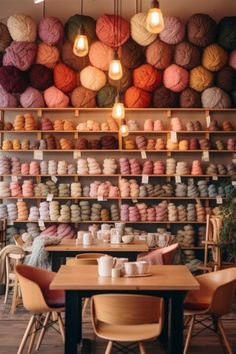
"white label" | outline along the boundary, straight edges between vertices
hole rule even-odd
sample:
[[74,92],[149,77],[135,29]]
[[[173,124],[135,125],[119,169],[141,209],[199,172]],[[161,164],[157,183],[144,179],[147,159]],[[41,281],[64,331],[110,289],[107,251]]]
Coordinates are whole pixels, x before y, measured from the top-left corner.
[[38,222],[38,226],[41,228],[45,228],[45,225],[43,220],[39,220]]
[[57,183],[57,179],[58,180],[56,176],[52,176],[51,178],[54,183]]
[[48,194],[47,197],[47,201],[50,202],[53,200],[53,194]]
[[181,176],[177,175],[175,177],[175,182],[177,183],[181,183]]
[[24,199],[21,198],[17,199],[17,202],[23,202],[23,200]]
[[9,226],[11,225],[14,225],[14,221],[13,220],[9,220],[8,218],[7,223]]
[[233,181],[231,182],[233,186],[236,186],[236,181]]
[[18,177],[16,176],[12,176],[11,179],[12,182],[17,182],[18,181]]
[[171,131],[171,141],[174,143],[178,142],[177,141],[177,133],[173,131]]
[[196,198],[196,203],[200,205],[202,205],[201,202],[202,201],[198,198]]
[[206,125],[208,129],[210,127],[211,119],[211,118],[210,115],[206,116]]
[[132,199],[133,204],[134,203],[137,203],[139,201],[136,199]]
[[34,150],[34,159],[37,160],[43,160],[43,151],[39,150]]
[[99,201],[104,201],[104,197],[102,196],[98,196],[97,199]]
[[218,176],[214,176],[211,178],[215,181],[218,181]]
[[202,161],[209,162],[209,151],[203,151],[202,156]]
[[73,154],[73,158],[75,159],[79,159],[81,156],[81,151],[74,151]]
[[141,158],[143,159],[147,159],[147,156],[146,151],[141,151]]
[[216,199],[216,203],[219,204],[223,204],[223,200],[221,196],[217,196]]
[[149,181],[149,176],[147,175],[142,175],[142,182],[143,184],[147,184]]

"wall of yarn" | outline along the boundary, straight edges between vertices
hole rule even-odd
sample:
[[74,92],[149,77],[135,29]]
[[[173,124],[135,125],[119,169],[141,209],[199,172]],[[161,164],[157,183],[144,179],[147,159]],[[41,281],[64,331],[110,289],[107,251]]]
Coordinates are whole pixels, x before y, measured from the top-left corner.
[[[103,15],[95,21],[92,17],[77,15],[70,17],[64,26],[60,20],[51,16],[43,18],[38,24],[28,15],[13,15],[8,18],[7,25],[0,22],[0,107],[40,107],[61,108],[69,106],[78,107],[112,107],[119,88],[124,102],[127,108],[146,108],[150,107],[161,108],[175,107],[190,108],[221,108],[236,107],[236,16],[225,17],[217,23],[207,14],[196,14],[191,16],[185,25],[178,18],[171,16],[165,17],[165,29],[159,36],[149,33],[145,27],[146,13],[137,13],[128,21],[120,17],[116,19],[114,15]],[[73,42],[82,23],[89,40],[90,47],[88,55],[82,58],[76,57],[73,53]],[[108,70],[116,42],[119,47],[119,55],[122,61],[124,74],[121,80],[116,82],[108,78]],[[117,23],[120,29],[116,41],[115,36]]]

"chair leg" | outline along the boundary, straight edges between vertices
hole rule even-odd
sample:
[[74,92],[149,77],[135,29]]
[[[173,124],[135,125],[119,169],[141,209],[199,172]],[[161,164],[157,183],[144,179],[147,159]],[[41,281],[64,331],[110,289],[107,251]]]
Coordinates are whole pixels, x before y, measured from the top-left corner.
[[36,347],[36,351],[38,351],[39,350],[44,336],[46,331],[46,327],[48,322],[50,318],[51,313],[49,312],[48,312],[45,317],[42,328],[41,328],[39,336]]
[[146,354],[146,351],[143,343],[141,342],[139,342],[139,348],[140,354]]
[[86,317],[85,316],[85,313],[87,308],[89,305],[90,299],[88,298],[86,298],[85,297],[83,306],[82,311],[82,318]]
[[58,313],[58,323],[62,339],[63,343],[65,342],[65,339],[64,326],[61,315],[61,313]]
[[112,350],[112,341],[109,341],[107,346],[106,349],[105,354],[111,354]]
[[183,354],[187,354],[188,352],[188,350],[190,342],[192,335],[192,333],[194,325],[195,320],[195,316],[193,316],[195,315],[191,316],[191,318],[188,331],[185,344],[184,349],[184,350]]
[[9,278],[6,282],[6,286],[5,284],[6,288],[5,291],[4,304],[8,303],[7,302],[8,295],[9,291]]
[[27,340],[32,327],[35,322],[35,315],[33,315],[30,319],[25,332],[21,342],[19,348],[17,352],[17,354],[22,354]]
[[16,310],[17,303],[18,297],[18,283],[16,279],[14,284],[13,291],[12,304],[11,309],[11,314],[14,314]]
[[38,323],[37,317],[36,319],[33,326],[32,325],[33,331],[34,332],[32,332],[28,348],[27,354],[31,354],[33,349],[34,344],[37,331],[37,327]]
[[233,354],[233,352],[231,346],[229,342],[223,326],[223,324],[221,320],[222,319],[218,319],[218,327],[223,339],[225,346],[227,350],[228,354]]

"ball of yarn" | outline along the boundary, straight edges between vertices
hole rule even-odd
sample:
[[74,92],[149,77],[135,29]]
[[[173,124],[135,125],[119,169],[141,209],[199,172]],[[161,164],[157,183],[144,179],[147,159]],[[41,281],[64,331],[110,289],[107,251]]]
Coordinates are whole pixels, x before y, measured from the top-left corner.
[[38,46],[37,56],[36,59],[36,63],[44,65],[50,68],[53,68],[58,60],[59,60],[60,54],[58,48],[54,46],[50,46],[44,43],[40,43]]
[[216,87],[212,87],[207,89],[202,93],[201,101],[202,99],[202,106],[205,108],[213,109],[218,108],[227,108],[231,107],[231,101],[229,95],[221,89]]
[[133,69],[141,65],[145,60],[145,56],[141,47],[131,38],[129,38],[127,42],[119,48],[119,52],[122,64],[126,67],[130,69]]
[[188,71],[181,67],[175,64],[171,64],[164,72],[163,81],[166,88],[167,88],[174,92],[180,92],[184,90],[188,85],[189,80],[189,76]]
[[174,59],[176,64],[181,66],[188,70],[200,65],[201,63],[201,53],[199,49],[199,48],[188,42],[180,42],[175,48],[175,52]]
[[24,41],[29,42],[33,42],[36,40],[37,34],[37,27],[35,22],[30,16],[24,15],[19,14],[18,16],[17,14],[9,17],[7,22],[7,26],[11,36],[14,41],[22,42]]
[[47,106],[51,108],[64,108],[68,106],[69,102],[69,97],[66,95],[60,90],[54,86],[52,86],[50,87],[44,91],[44,99],[46,103]]
[[210,44],[214,42],[216,34],[216,23],[209,15],[205,14],[195,14],[190,17],[188,22],[187,25],[187,30],[188,40],[192,43],[200,47],[205,47]]
[[217,44],[212,44],[210,45],[204,49],[202,59],[202,65],[209,70],[214,72],[219,70],[224,67],[227,63],[228,57],[227,53],[222,47]]
[[4,23],[0,23],[0,52],[4,52],[5,50],[10,44],[12,40],[9,32],[7,27]]
[[29,87],[21,94],[20,99],[20,103],[22,107],[27,108],[38,108],[45,107],[45,103],[43,97],[43,96],[40,91],[32,87]]
[[146,53],[146,57],[147,63],[151,64],[152,65],[156,68],[160,70],[164,70],[165,69],[170,65],[171,65],[174,51],[174,47],[167,44],[158,39],[155,41],[147,47]]
[[104,71],[108,71],[110,63],[113,59],[113,49],[107,45],[99,41],[97,41],[91,44],[89,51],[89,59],[92,65],[95,67]]
[[236,49],[236,16],[232,16],[230,17],[225,17],[219,22],[218,27],[218,35],[217,42],[228,51],[232,51],[232,50]]
[[147,46],[153,42],[157,37],[157,34],[150,33],[146,28],[146,12],[136,13],[130,20],[131,28],[131,36],[135,42],[136,42],[142,46]]
[[5,108],[13,108],[17,107],[17,100],[15,96],[5,91],[0,84],[0,107]]
[[98,108],[99,107],[112,107],[114,103],[116,95],[117,95],[117,89],[114,87],[110,85],[107,85],[98,91],[96,99]]
[[214,76],[212,72],[208,71],[208,70],[201,66],[198,66],[190,71],[190,73],[189,86],[193,89],[199,92],[201,92],[205,90],[207,88],[213,85]]
[[21,71],[15,67],[13,66],[2,66],[0,69],[0,82],[3,88],[8,92],[16,93],[20,93],[24,92],[28,85],[27,76],[25,72]]
[[236,70],[235,70],[231,67],[225,67],[216,74],[216,85],[222,89],[228,92],[233,91],[235,88],[236,90]]
[[153,94],[153,107],[158,108],[166,108],[171,107],[169,108],[178,107],[178,94],[175,93],[163,86],[160,86],[162,87],[156,89]]
[[133,86],[129,88],[128,89],[125,93],[125,103],[126,107],[131,108],[147,108],[150,106],[151,102],[151,94],[141,89],[134,86]]
[[80,72],[80,79],[82,86],[93,91],[97,91],[101,89],[106,83],[106,76],[104,72],[99,69],[89,65]]
[[61,21],[55,17],[49,16],[50,17],[45,17],[40,20],[38,27],[38,35],[40,39],[44,42],[49,45],[55,45],[59,44],[62,40],[64,36],[64,27]]
[[39,90],[44,90],[53,85],[53,74],[52,70],[45,66],[40,64],[35,64],[31,66],[29,73],[29,77],[31,86]]
[[96,92],[92,91],[87,89],[82,86],[80,86],[76,88],[72,91],[71,98],[72,106],[74,107],[78,107],[91,108],[96,107]]
[[116,47],[120,46],[125,43],[128,39],[130,35],[130,29],[129,22],[122,18],[121,16],[105,14],[98,18],[98,19],[96,23],[96,34],[100,41],[111,47]]
[[133,75],[132,70],[130,70],[125,67],[123,67],[123,74],[121,79],[119,80],[112,80],[109,76],[108,79],[109,84],[119,89],[120,93],[124,93],[131,85],[132,87],[133,81]]
[[190,88],[188,88],[181,92],[180,97],[180,107],[183,108],[197,108],[201,107],[201,94],[198,92]]
[[143,64],[143,65],[133,70],[133,77],[134,85],[139,88],[143,89],[149,92],[153,91],[156,87],[160,86],[160,85],[162,81],[162,73],[149,64]]
[[62,91],[66,93],[71,91],[76,87],[77,83],[77,79],[76,72],[64,64],[63,63],[59,63],[55,65],[54,70],[54,83],[57,88]]
[[19,69],[23,71],[25,71],[29,69],[29,68],[33,63],[35,59],[37,50],[37,46],[35,43],[23,42],[17,42],[13,41],[10,46],[6,48],[6,52],[3,59],[3,65],[13,65]]
[[185,27],[183,23],[176,17],[172,16],[164,16],[164,27],[163,31],[161,31],[159,36],[162,41],[168,44],[176,44],[180,42],[184,39],[185,35]]
[[233,50],[230,55],[229,61],[229,65],[234,69],[236,70],[236,50]]
[[82,27],[84,30],[88,39],[89,43],[89,44],[94,41],[96,40],[96,22],[92,17],[88,16],[80,15],[76,14],[76,15],[70,17],[67,21],[65,25],[65,31],[67,39],[73,44],[76,37],[78,33],[78,30]]
[[72,42],[66,41],[63,45],[62,47],[61,54],[62,61],[71,68],[76,71],[79,71],[89,65],[89,59],[88,55],[81,57],[76,56],[73,52],[73,44],[70,43]]

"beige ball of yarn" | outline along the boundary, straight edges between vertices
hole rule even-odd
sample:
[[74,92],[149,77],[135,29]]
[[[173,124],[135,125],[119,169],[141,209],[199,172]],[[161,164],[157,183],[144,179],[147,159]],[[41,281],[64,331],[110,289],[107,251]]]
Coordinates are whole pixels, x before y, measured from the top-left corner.
[[190,71],[190,75],[189,86],[193,89],[199,92],[201,92],[213,85],[214,76],[212,72],[209,71],[202,66],[198,66]]
[[217,87],[213,87],[206,89],[202,94],[201,101],[202,99],[202,106],[205,108],[213,109],[217,108],[218,109],[227,108],[231,107],[231,101],[229,96],[226,92],[221,89]]
[[216,44],[212,44],[205,48],[203,53],[202,60],[202,65],[209,70],[214,72],[219,70],[224,67],[227,63],[228,59],[228,55],[226,51],[219,45],[215,43]]
[[93,91],[97,91],[104,87],[106,83],[106,77],[105,73],[101,70],[92,66],[87,66],[87,67],[83,69],[80,73],[80,79],[82,86]]
[[13,40],[18,42],[22,41],[33,42],[36,40],[37,34],[37,28],[36,24],[33,19],[29,16],[25,15],[19,15],[21,14],[17,15],[13,15],[8,18],[7,25],[8,29]]
[[146,28],[146,16],[147,16],[146,12],[141,12],[143,13],[138,13],[134,15],[131,19],[130,24],[131,22],[131,36],[135,42],[136,42],[142,46],[147,46],[153,42],[157,37],[157,34],[153,34],[149,32]]

